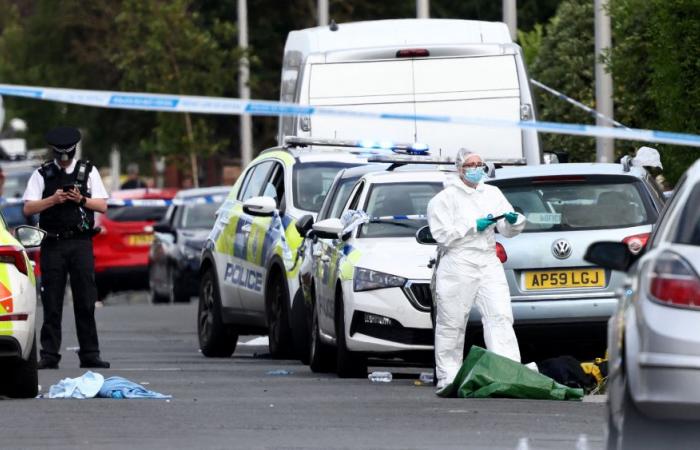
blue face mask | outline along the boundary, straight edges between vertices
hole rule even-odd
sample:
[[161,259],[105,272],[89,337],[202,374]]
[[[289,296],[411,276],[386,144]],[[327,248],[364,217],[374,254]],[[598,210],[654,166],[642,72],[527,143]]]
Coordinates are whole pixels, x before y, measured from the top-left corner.
[[484,170],[481,168],[473,168],[471,169],[466,169],[463,175],[464,179],[468,182],[472,184],[478,184],[481,180],[485,174]]

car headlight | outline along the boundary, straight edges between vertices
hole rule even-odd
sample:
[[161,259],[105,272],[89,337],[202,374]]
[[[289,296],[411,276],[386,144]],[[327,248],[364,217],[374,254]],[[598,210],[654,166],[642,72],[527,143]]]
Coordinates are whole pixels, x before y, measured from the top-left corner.
[[356,267],[354,271],[353,287],[354,291],[364,291],[377,289],[403,286],[407,280],[401,277],[367,269]]

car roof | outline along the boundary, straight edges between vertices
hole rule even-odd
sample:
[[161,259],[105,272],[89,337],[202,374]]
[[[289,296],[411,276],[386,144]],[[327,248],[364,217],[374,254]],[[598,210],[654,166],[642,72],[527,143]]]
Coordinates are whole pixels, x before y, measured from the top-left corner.
[[177,194],[178,190],[177,188],[144,188],[142,189],[130,189],[113,191],[109,196],[113,199],[172,199]]
[[227,195],[232,188],[229,186],[213,186],[211,187],[195,188],[180,190],[174,197],[174,199],[186,199],[198,197],[217,195]]
[[541,176],[574,175],[622,175],[633,176],[639,178],[643,178],[647,172],[645,169],[638,167],[631,167],[627,173],[621,164],[601,163],[563,163],[559,164],[548,164],[516,166],[507,166],[495,169],[495,176],[487,178],[486,181],[495,181],[503,179],[522,178]]

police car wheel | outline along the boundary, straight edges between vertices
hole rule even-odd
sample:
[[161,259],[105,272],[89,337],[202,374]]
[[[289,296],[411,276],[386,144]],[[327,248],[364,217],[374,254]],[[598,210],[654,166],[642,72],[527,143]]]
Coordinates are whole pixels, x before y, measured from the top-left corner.
[[271,355],[275,358],[284,358],[292,355],[293,351],[293,342],[287,313],[289,304],[286,284],[278,269],[271,276],[266,290],[268,299],[266,303],[267,320],[268,324],[269,348]]
[[198,308],[198,333],[200,348],[203,354],[208,357],[230,357],[235,350],[237,344],[238,336],[231,325],[224,324],[222,318],[220,296],[216,279],[215,274],[210,267],[203,275],[200,286],[200,294]]
[[36,397],[38,390],[37,346],[35,337],[28,360],[19,359],[14,362],[6,372],[8,378],[4,383],[7,396],[14,398],[32,398]]
[[303,364],[309,364],[309,345],[311,325],[310,322],[311,317],[306,305],[303,292],[299,289],[292,304],[291,315],[291,330],[293,338],[295,354]]
[[320,334],[318,322],[318,313],[314,303],[312,306],[312,321],[310,333],[309,348],[309,366],[313,373],[326,373],[331,372],[334,368],[334,355],[332,351],[332,348],[322,342],[320,338]]
[[363,378],[367,376],[367,360],[365,356],[357,352],[353,352],[347,349],[345,333],[345,318],[342,294],[342,290],[338,288],[336,294],[336,321],[336,340],[337,344],[336,355],[336,369],[337,373],[340,378]]

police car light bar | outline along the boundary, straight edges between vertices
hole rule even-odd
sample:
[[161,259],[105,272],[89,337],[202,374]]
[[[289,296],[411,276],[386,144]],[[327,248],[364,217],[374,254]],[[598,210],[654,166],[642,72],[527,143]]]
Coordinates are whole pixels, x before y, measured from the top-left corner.
[[390,141],[352,140],[322,139],[291,136],[284,137],[284,146],[293,148],[298,147],[319,146],[334,147],[353,148],[373,150],[389,150],[395,153],[411,155],[429,155],[429,148],[427,144],[417,143],[410,144],[406,143],[397,143]]
[[428,156],[417,155],[403,156],[393,156],[390,155],[386,156],[376,156],[368,157],[367,161],[370,163],[388,163],[391,165],[385,170],[390,171],[405,165],[439,165],[454,166],[454,160],[442,158],[439,159]]

